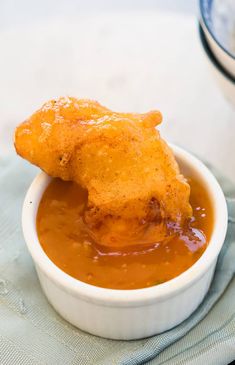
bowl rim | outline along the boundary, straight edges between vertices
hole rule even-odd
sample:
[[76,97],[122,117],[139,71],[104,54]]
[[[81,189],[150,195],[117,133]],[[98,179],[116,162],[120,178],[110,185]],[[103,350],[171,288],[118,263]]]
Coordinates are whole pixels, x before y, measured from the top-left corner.
[[[232,53],[222,45],[222,44],[216,37],[212,31],[208,23],[208,19],[205,15],[205,10],[204,6],[205,4],[205,0],[200,0],[199,3],[199,7],[201,16],[204,24],[206,28],[210,35],[219,47],[230,57],[235,61],[235,55]],[[214,0],[210,0],[209,3],[210,9]]]
[[215,57],[208,43],[202,26],[199,21],[198,25],[199,33],[199,35],[201,42],[203,48],[208,57],[214,66],[219,72],[223,74],[223,75],[227,80],[233,84],[235,84],[235,79],[229,72],[225,70]]
[[36,217],[39,203],[42,195],[51,178],[42,171],[35,177],[26,194],[22,211],[22,225],[24,237],[29,251],[37,267],[58,286],[73,296],[82,298],[88,302],[94,302],[109,306],[117,306],[121,307],[138,306],[148,303],[162,301],[183,291],[206,273],[217,258],[224,242],[227,229],[227,221],[228,217],[226,201],[222,189],[214,176],[202,162],[190,153],[177,146],[169,144],[178,159],[190,165],[204,182],[212,201],[214,213],[214,226],[208,246],[200,258],[187,270],[178,276],[166,282],[152,287],[128,290],[121,290],[98,287],[83,282],[68,275],[55,265],[49,258],[43,250],[38,239],[36,229]]

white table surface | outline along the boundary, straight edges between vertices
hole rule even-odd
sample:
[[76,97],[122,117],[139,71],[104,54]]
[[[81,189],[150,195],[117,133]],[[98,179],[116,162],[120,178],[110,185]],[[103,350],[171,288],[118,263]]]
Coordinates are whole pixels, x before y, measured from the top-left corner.
[[5,7],[5,21],[0,24],[0,156],[13,151],[12,137],[15,126],[29,115],[45,101],[50,98],[61,95],[70,95],[95,99],[114,110],[143,112],[153,109],[160,109],[165,117],[161,127],[162,135],[168,140],[189,149],[213,164],[235,181],[235,112],[224,99],[207,67],[199,41],[197,21],[187,7],[184,13],[167,11],[161,8],[110,8],[105,11],[88,11],[78,12],[73,9],[69,11],[51,12],[49,16],[32,17],[28,22],[16,18],[10,23],[6,21],[12,1]]

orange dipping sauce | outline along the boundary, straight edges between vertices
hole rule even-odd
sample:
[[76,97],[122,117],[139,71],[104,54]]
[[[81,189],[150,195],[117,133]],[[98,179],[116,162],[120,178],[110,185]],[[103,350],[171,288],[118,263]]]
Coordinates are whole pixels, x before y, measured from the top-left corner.
[[189,171],[185,170],[185,174],[191,187],[191,195],[190,200],[193,210],[193,216],[187,227],[176,231],[163,242],[146,247],[135,246],[119,250],[111,249],[105,247],[97,246],[88,235],[82,216],[87,199],[87,194],[83,189],[73,182],[65,182],[59,179],[53,179],[44,193],[38,209],[37,220],[37,233],[43,249],[49,258],[62,270],[73,277],[90,284],[100,287],[116,289],[135,289],[153,286],[167,281],[179,275],[193,265],[200,257],[206,248],[213,228],[213,213],[211,203],[205,188],[195,176],[188,175]]

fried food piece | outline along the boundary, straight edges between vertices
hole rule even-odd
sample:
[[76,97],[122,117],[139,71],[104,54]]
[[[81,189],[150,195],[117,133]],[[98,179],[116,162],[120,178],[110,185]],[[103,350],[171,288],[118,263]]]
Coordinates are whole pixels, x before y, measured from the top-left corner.
[[180,173],[178,165],[171,150],[155,128],[162,120],[160,112],[154,111],[144,114],[119,113],[113,112],[94,101],[77,99],[70,97],[63,97],[46,103],[28,119],[17,128],[15,134],[15,147],[18,154],[32,163],[38,166],[51,176],[74,181],[87,190],[88,194],[88,201],[84,214],[84,218],[90,234],[97,243],[109,246],[121,246],[157,242],[161,241],[167,235],[167,225],[170,221],[181,226],[191,215],[191,207],[189,203],[190,187]]

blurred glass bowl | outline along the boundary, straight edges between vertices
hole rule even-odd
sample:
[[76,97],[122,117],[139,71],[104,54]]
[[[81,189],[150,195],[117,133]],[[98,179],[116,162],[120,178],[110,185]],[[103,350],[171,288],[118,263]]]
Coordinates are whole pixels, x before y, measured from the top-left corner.
[[200,0],[200,11],[201,19],[200,21],[202,26],[208,42],[211,49],[217,59],[226,70],[235,78],[235,0]]
[[235,106],[235,77],[231,76],[222,66],[217,60],[214,55],[210,47],[203,29],[201,25],[199,25],[199,32],[201,44],[203,48],[209,65],[214,75],[216,80],[219,85],[221,90],[226,98]]

